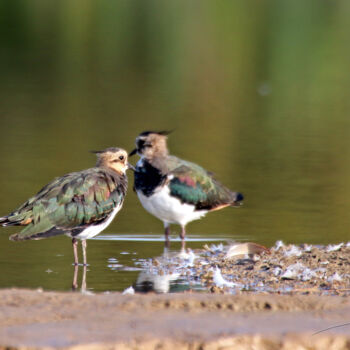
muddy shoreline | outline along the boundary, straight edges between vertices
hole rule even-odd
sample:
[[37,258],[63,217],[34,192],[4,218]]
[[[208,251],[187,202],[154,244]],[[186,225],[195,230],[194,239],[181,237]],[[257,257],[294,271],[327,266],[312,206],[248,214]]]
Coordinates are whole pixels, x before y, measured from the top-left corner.
[[246,293],[242,295],[228,295],[199,293],[128,295],[117,293],[89,295],[70,292],[64,293],[29,290],[8,289],[0,291],[0,349],[139,349],[217,349],[225,347],[239,349],[250,349],[253,345],[258,349],[289,349],[297,346],[301,349],[350,349],[350,326],[339,327],[316,335],[311,335],[327,327],[349,321],[350,309],[350,300],[344,297],[334,296],[288,296]]
[[[348,271],[350,264],[350,243],[326,246],[286,245],[278,241],[275,246],[269,249],[253,243],[234,244],[230,246],[207,246],[200,250],[181,252],[170,252],[145,262],[137,283],[128,289],[128,294],[116,293],[94,293],[83,288],[81,292],[52,292],[39,290],[8,289],[0,290],[0,349],[97,349],[199,349],[260,349],[264,350],[291,349],[350,349],[350,318],[350,275]],[[167,293],[174,287],[185,286],[183,293]],[[137,292],[147,290],[148,294]],[[199,284],[201,292],[196,291]]]

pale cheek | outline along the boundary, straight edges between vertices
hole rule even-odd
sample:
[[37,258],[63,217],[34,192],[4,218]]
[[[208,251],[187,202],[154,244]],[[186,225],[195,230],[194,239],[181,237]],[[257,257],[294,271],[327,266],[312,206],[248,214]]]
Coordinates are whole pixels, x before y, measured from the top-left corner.
[[116,164],[110,167],[113,169],[113,170],[119,173],[125,174],[123,173],[125,173],[127,168],[124,164],[119,163],[117,164]]
[[119,171],[124,174],[126,171],[128,167],[126,167],[128,166],[124,164],[120,164],[120,166]]

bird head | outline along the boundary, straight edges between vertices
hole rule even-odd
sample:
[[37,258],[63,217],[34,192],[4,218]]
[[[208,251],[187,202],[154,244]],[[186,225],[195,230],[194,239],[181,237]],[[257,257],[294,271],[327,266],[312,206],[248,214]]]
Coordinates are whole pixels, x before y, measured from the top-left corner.
[[128,163],[128,155],[126,151],[122,149],[114,147],[111,147],[101,151],[91,151],[97,155],[97,162],[96,167],[103,167],[108,168],[120,174],[124,175],[127,169],[129,168],[133,169],[133,166]]
[[152,131],[145,131],[140,134],[135,140],[136,148],[128,154],[132,156],[137,153],[138,155],[147,159],[150,159],[156,156],[164,156],[168,155],[167,142],[167,135],[172,131],[158,131],[160,132]]

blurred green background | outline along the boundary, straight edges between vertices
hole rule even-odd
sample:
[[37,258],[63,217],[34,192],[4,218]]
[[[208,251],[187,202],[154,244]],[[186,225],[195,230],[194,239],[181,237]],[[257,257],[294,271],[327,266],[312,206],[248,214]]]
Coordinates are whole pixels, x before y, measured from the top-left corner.
[[[221,236],[251,240],[270,245],[279,239],[289,242],[331,243],[349,240],[350,208],[350,73],[350,1],[224,0],[220,1],[200,0],[155,1],[111,0],[13,0],[0,2],[0,116],[1,120],[0,157],[1,216],[10,212],[54,177],[93,166],[96,160],[89,150],[117,146],[131,150],[137,134],[145,130],[176,129],[168,138],[171,153],[195,162],[212,171],[225,185],[246,195],[245,205],[238,210],[228,209],[209,214],[206,218],[188,225],[188,233],[210,237]],[[71,270],[72,253],[69,239],[61,237],[35,242],[13,243],[7,239],[17,228],[1,229],[0,286],[40,286],[65,290]],[[116,273],[107,268],[107,259],[126,248],[137,252],[139,258],[160,254],[162,244],[91,241],[88,251],[91,268],[88,278],[95,290],[120,289],[130,282],[122,273]],[[128,196],[123,209],[105,232],[110,233],[146,234],[163,232],[162,223],[144,211],[132,189],[132,173]],[[44,271],[49,267],[65,277],[59,279]]]

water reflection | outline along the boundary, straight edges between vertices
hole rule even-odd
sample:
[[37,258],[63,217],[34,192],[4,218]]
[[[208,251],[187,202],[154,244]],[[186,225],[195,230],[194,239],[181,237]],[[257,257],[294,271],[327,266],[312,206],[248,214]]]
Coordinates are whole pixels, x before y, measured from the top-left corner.
[[170,251],[166,245],[163,253],[161,256],[155,257],[144,262],[143,266],[143,270],[139,275],[134,285],[135,291],[145,293],[154,291],[154,292],[158,293],[179,292],[189,290],[201,290],[202,288],[201,284],[186,278],[186,275],[182,273],[185,269],[189,269],[194,266],[193,264],[196,256],[191,249],[186,250],[182,248],[178,251]]
[[[167,274],[157,274],[157,272],[147,271],[142,271],[139,275],[135,284],[135,291],[145,293],[149,292],[154,291],[158,293],[168,293],[170,290],[170,285],[175,283],[179,278],[179,273]],[[187,288],[183,289],[188,289],[188,285]]]
[[[80,290],[82,293],[86,293],[87,289],[87,282],[86,278],[87,272],[87,267],[88,266],[84,265],[81,267],[83,268],[82,273],[81,286]],[[74,271],[72,285],[72,291],[78,291],[79,287],[78,282],[78,277],[79,267],[81,266],[75,265],[74,266]]]
[[[193,266],[196,256],[190,248],[186,249],[181,245],[180,250],[170,249],[170,243],[172,240],[175,244],[182,243],[180,237],[174,237],[170,241],[165,241],[163,235],[153,235],[149,234],[145,235],[110,234],[108,235],[100,235],[94,238],[94,240],[113,241],[150,242],[164,242],[163,254],[159,256],[153,256],[147,259],[140,259],[134,262],[134,266],[126,266],[120,263],[118,259],[114,257],[108,258],[108,268],[114,271],[141,271],[133,285],[135,291],[143,293],[154,292],[158,293],[179,292],[192,289],[201,290],[203,285],[195,283],[192,278],[191,282],[182,276],[178,271],[184,268]],[[205,237],[201,235],[191,235],[186,238],[186,242],[215,242],[230,241],[229,237]],[[129,255],[131,252],[119,252],[123,255]]]
[[[109,258],[107,266],[110,270],[118,273],[123,272],[139,272],[136,280],[132,284],[136,292],[145,293],[152,292],[161,293],[178,292],[196,289],[202,290],[202,285],[190,282],[181,273],[181,269],[192,267],[196,256],[191,249],[185,250],[183,249],[170,251],[165,245],[162,255],[152,257],[148,259],[133,259],[136,266],[124,265],[119,262],[117,258],[113,257]],[[84,293],[90,292],[87,287],[87,278],[88,266],[84,265],[74,265],[72,284],[72,291],[78,291]],[[120,253],[122,255],[130,255],[125,251]],[[132,281],[131,275],[129,280]],[[80,273],[81,270],[81,279]]]

